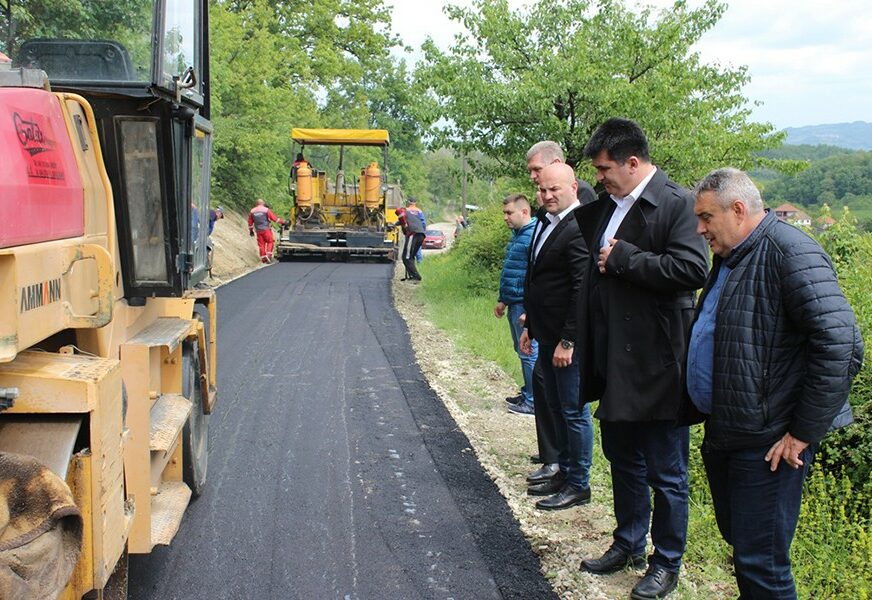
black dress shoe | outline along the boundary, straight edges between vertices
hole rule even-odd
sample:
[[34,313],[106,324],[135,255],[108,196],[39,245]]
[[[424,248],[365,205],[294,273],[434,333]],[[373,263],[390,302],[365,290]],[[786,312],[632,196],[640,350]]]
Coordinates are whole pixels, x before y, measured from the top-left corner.
[[679,577],[678,573],[668,571],[664,567],[657,565],[650,565],[644,576],[633,589],[631,595],[631,599],[636,600],[654,600],[666,597],[670,593],[677,587]]
[[547,482],[559,472],[559,465],[555,462],[550,464],[546,464],[529,474],[526,479],[529,484],[535,484]]
[[550,496],[559,492],[565,486],[565,476],[562,472],[558,471],[551,479],[541,483],[530,485],[527,490],[527,494],[533,496]]
[[580,489],[566,483],[561,490],[554,495],[539,501],[535,505],[536,508],[542,510],[561,510],[570,508],[575,506],[589,503],[591,498],[591,492],[589,487]]
[[519,393],[518,395],[510,397],[505,397],[505,402],[508,404],[517,405],[524,401],[524,395]]
[[613,546],[612,546],[599,558],[593,559],[584,559],[581,563],[580,570],[595,574],[607,574],[616,572],[624,569],[628,567],[635,569],[645,566],[646,562],[645,556],[641,555],[631,555]]

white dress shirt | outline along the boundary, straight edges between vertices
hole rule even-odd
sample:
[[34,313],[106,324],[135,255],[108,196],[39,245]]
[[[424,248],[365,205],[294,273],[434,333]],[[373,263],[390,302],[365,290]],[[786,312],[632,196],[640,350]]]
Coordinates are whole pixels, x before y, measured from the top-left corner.
[[615,202],[616,206],[608,224],[605,229],[601,241],[601,247],[607,247],[609,239],[613,238],[620,225],[636,201],[641,195],[653,177],[656,172],[657,168],[653,167],[651,171],[627,196],[620,198],[610,194],[611,199]]
[[[547,212],[545,216],[548,222],[541,231],[533,253],[534,262],[538,259],[538,255],[540,250],[551,233],[556,228],[557,224],[571,212],[580,206],[580,202],[576,201],[563,211],[556,215]],[[540,224],[544,223],[540,220]]]

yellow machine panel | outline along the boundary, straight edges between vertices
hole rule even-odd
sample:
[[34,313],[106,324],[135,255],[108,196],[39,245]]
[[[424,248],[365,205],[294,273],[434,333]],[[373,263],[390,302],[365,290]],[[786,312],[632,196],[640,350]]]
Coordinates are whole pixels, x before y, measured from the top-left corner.
[[[383,130],[336,129],[312,129],[294,128],[291,133],[295,148],[298,143],[300,151],[291,173],[289,188],[293,201],[287,230],[282,234],[276,247],[278,257],[306,256],[339,257],[374,257],[392,260],[396,257],[397,236],[388,217],[388,147],[390,143],[389,131]],[[332,174],[320,169],[304,156],[304,151],[313,146],[339,146],[338,167]],[[382,150],[381,162],[369,160],[346,173],[344,166],[346,147],[376,147]]]

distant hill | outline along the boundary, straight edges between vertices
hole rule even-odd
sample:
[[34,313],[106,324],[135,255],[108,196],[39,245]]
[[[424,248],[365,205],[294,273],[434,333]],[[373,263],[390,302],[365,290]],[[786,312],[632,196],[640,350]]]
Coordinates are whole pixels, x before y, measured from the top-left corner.
[[777,160],[799,160],[813,162],[821,160],[837,155],[851,154],[862,151],[831,145],[795,145],[785,144],[777,148],[769,149],[758,152],[758,155],[767,158]]
[[828,145],[857,150],[872,150],[872,123],[861,121],[850,123],[842,123],[786,128],[787,137],[784,143],[794,145]]

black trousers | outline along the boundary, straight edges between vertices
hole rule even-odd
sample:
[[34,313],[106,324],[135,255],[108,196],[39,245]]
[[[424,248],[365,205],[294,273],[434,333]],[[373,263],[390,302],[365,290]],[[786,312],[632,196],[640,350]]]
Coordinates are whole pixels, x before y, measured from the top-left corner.
[[542,356],[541,351],[533,371],[534,412],[537,435],[537,443],[540,459],[543,464],[555,464],[559,462],[558,426],[546,397],[544,378],[541,364]]
[[406,279],[422,280],[417,268],[416,263],[416,256],[419,249],[420,249],[425,237],[425,233],[416,233],[406,236],[402,256],[402,260],[406,270]]

